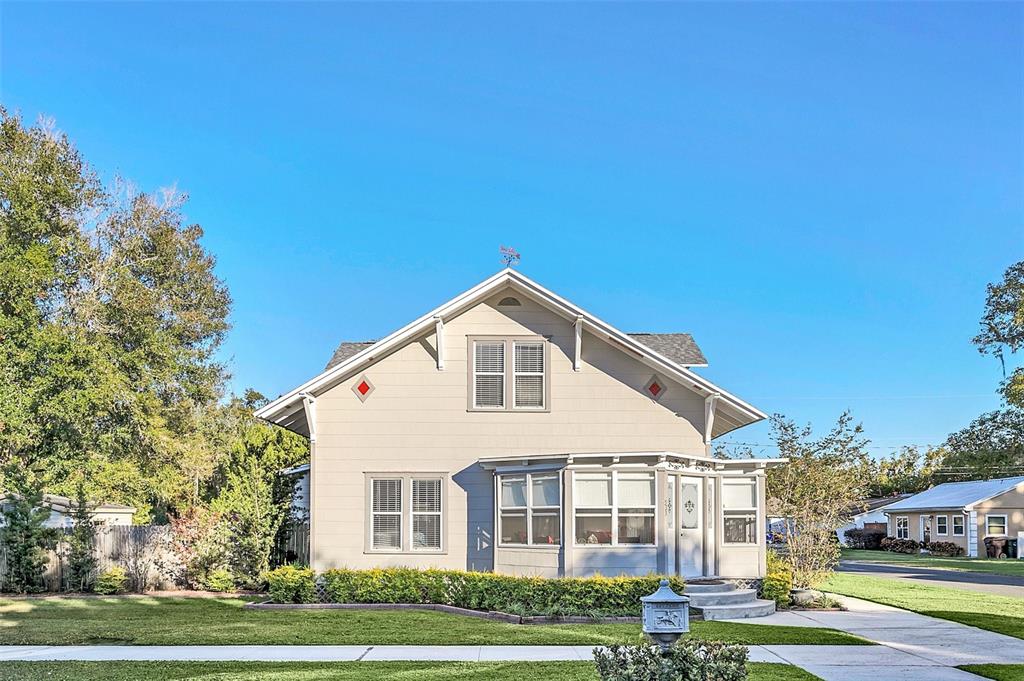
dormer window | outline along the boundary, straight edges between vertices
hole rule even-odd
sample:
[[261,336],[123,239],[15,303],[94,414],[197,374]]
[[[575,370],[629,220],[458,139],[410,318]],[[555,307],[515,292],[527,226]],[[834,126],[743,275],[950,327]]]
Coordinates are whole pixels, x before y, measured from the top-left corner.
[[482,337],[470,338],[470,411],[547,411],[548,402],[548,342],[542,336],[525,337]]

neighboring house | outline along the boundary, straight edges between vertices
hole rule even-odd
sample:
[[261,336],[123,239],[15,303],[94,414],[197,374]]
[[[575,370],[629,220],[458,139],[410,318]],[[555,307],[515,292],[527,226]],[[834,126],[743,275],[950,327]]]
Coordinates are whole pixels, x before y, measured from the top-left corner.
[[294,489],[289,514],[291,519],[298,522],[307,522],[309,515],[309,478],[310,464],[302,464],[279,471],[281,477],[291,479],[294,485]]
[[901,500],[908,498],[912,494],[901,494],[894,496],[875,498],[870,498],[857,505],[858,512],[851,517],[851,521],[837,530],[837,534],[840,544],[846,546],[845,532],[852,529],[862,529],[873,530],[886,534],[888,520],[884,509]]
[[675,573],[690,577],[758,578],[765,570],[765,471],[783,460],[760,459],[726,460],[711,457],[711,439],[765,418],[765,414],[693,372],[707,362],[689,334],[625,334],[513,270],[507,268],[377,342],[341,343],[324,372],[258,410],[256,416],[310,438],[309,503],[312,568],[397,566],[458,568],[546,576]]
[[890,536],[919,541],[949,541],[963,547],[968,557],[986,556],[984,539],[988,537],[1007,537],[1015,539],[1024,532],[1024,476],[991,480],[944,483],[891,505],[884,510],[888,518],[888,532]]
[[[44,523],[46,527],[55,528],[71,528],[74,524],[73,516],[78,503],[67,497],[45,494],[42,504],[50,509],[49,519]],[[129,526],[133,524],[133,517],[137,509],[134,507],[110,503],[101,503],[91,508],[90,514],[95,522],[108,526]],[[2,522],[2,516],[8,507],[8,496],[0,497],[0,522]]]

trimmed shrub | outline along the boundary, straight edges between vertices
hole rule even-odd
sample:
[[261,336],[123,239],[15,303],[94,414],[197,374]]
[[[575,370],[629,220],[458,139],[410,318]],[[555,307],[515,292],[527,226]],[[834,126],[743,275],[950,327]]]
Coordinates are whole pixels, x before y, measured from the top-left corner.
[[[321,574],[327,601],[337,603],[383,603],[440,604],[484,611],[496,611],[521,615],[572,616],[638,616],[640,612],[640,597],[654,592],[659,586],[660,576],[633,577],[547,578],[435,569],[423,570],[407,568],[381,568],[365,570],[335,569]],[[673,577],[669,582],[677,592],[682,592],[684,584],[681,579]]]
[[97,579],[94,586],[94,590],[97,594],[106,595],[120,594],[125,592],[128,584],[128,577],[124,569],[120,567],[112,567],[102,572]]
[[766,557],[767,561],[766,575],[761,586],[761,597],[770,600],[774,600],[779,607],[784,608],[789,606],[791,601],[790,594],[793,588],[793,575],[792,568],[786,560],[773,551],[769,550]]
[[658,647],[647,645],[630,646],[614,644],[605,649],[595,648],[593,652],[597,672],[601,681],[664,681],[670,679],[684,681],[742,681],[747,678],[746,665],[748,649],[740,645],[688,639],[681,639],[664,656]]
[[922,546],[916,540],[908,539],[900,539],[892,537],[887,537],[881,541],[880,546],[883,550],[893,552],[911,554],[917,554]]
[[228,570],[223,568],[219,568],[211,571],[205,579],[203,584],[207,590],[218,592],[230,592],[235,590],[235,582],[232,573]]
[[844,536],[846,543],[850,548],[859,549],[877,550],[881,549],[881,543],[886,537],[885,532],[869,531],[859,528],[852,528],[844,532]]
[[280,567],[265,573],[265,577],[269,587],[269,593],[274,603],[311,603],[315,601],[315,583],[313,570],[306,568],[301,568],[289,565]]
[[952,542],[944,541],[935,541],[924,544],[922,547],[934,555],[941,556],[948,556],[952,557],[964,555],[965,551],[962,547]]

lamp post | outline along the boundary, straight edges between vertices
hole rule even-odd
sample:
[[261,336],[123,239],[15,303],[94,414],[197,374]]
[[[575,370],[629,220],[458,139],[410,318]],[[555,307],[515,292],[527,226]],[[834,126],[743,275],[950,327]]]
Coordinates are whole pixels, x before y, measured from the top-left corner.
[[642,631],[660,647],[663,653],[667,652],[681,635],[689,631],[689,598],[675,593],[670,587],[668,579],[662,579],[658,590],[647,596],[641,597],[642,605]]

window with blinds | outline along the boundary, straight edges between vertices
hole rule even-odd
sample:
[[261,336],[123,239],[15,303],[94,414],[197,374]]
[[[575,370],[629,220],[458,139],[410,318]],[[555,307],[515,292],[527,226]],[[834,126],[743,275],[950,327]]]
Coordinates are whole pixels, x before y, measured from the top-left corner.
[[574,473],[574,522],[577,545],[655,545],[655,512],[656,506],[655,473],[646,471],[579,471]]
[[412,479],[412,550],[441,550],[441,542],[442,502],[441,498],[442,480],[438,479]]
[[395,552],[440,551],[444,549],[444,476],[411,473],[390,475],[384,473],[379,477],[369,473],[369,529],[366,548],[371,551]]
[[544,407],[544,386],[545,382],[544,347],[543,342],[530,342],[514,341],[514,403],[517,408],[529,408],[540,409]]
[[547,341],[541,338],[480,338],[471,340],[471,395],[470,410],[546,410],[548,397],[547,354]]
[[504,396],[505,390],[505,341],[476,341],[474,347],[474,407],[483,409],[492,408],[503,408],[505,404]]
[[371,486],[372,492],[372,510],[371,517],[372,545],[373,549],[390,550],[401,550],[402,546],[401,530],[402,526],[402,479],[374,479]]

